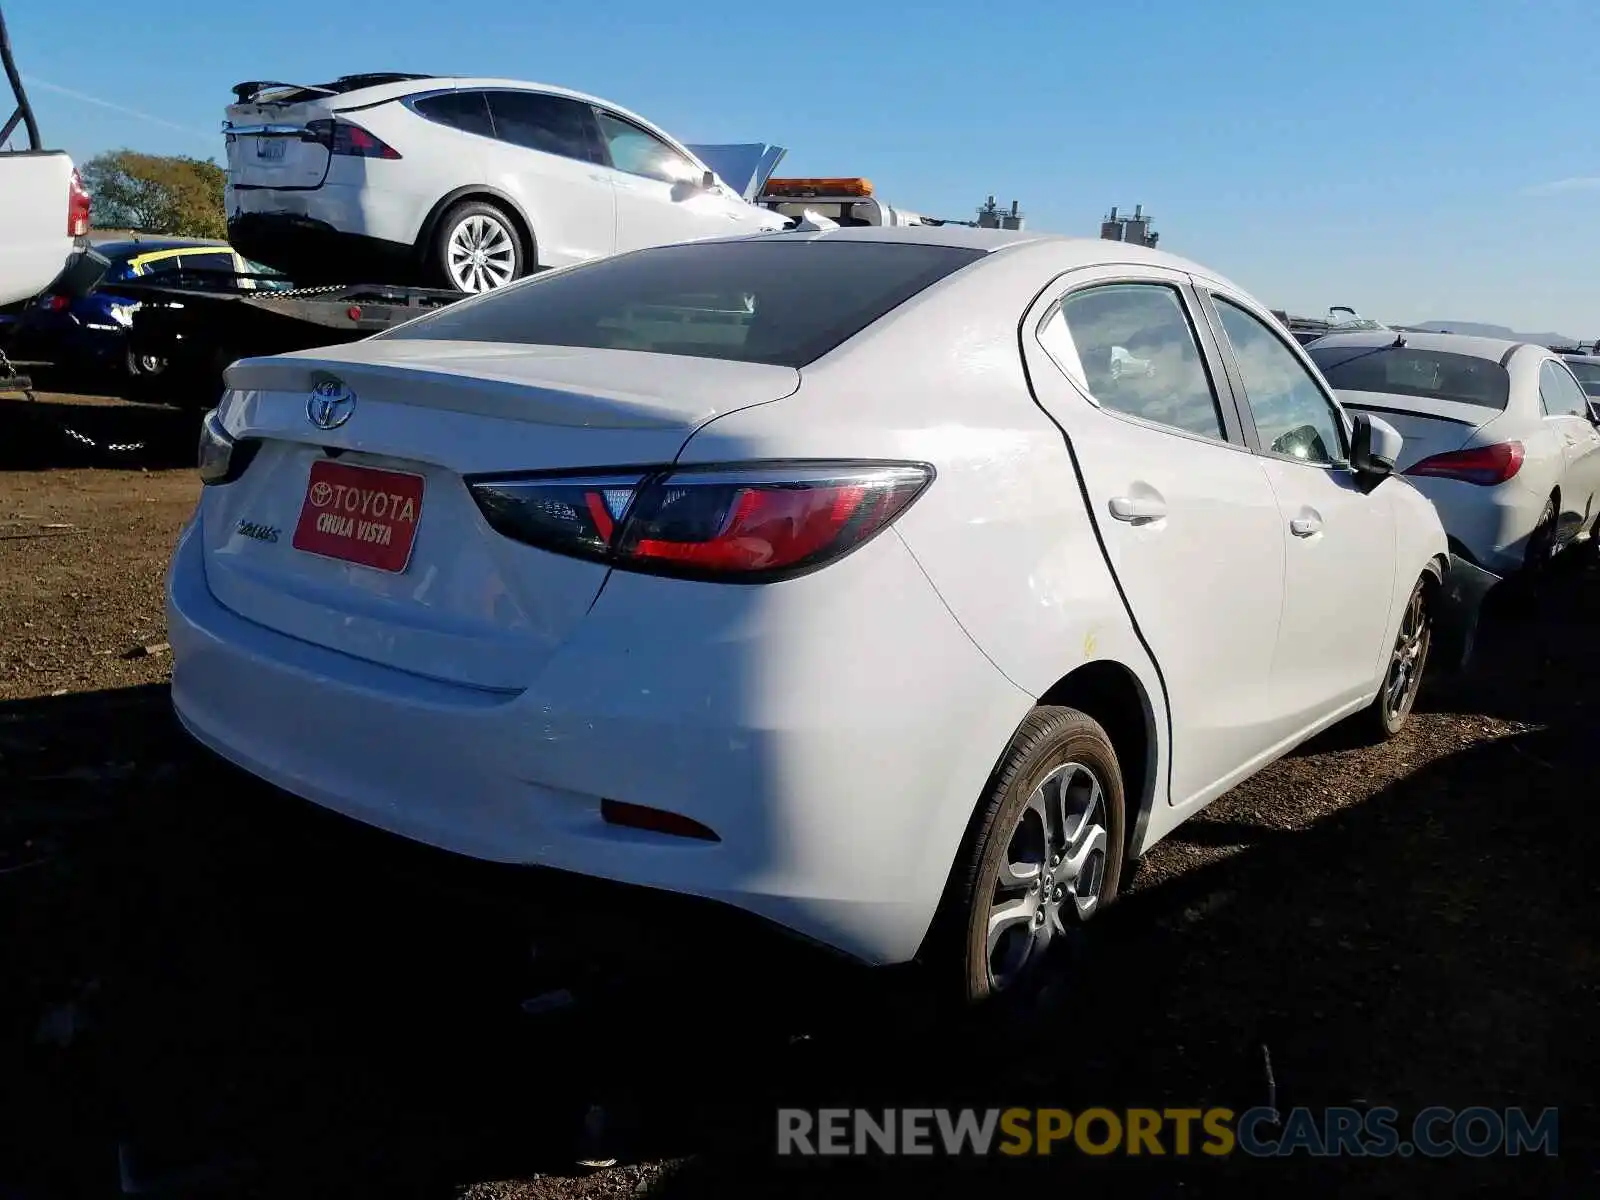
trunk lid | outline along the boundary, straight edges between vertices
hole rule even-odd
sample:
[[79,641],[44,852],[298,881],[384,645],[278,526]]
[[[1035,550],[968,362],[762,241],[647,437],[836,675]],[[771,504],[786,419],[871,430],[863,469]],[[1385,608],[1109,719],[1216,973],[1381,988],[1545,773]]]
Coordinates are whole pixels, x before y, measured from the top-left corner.
[[270,81],[248,81],[233,88],[237,101],[226,109],[227,170],[229,186],[311,191],[324,183],[331,159],[327,144],[307,137],[306,128],[313,121],[331,119],[338,111],[371,106],[415,92],[418,81],[433,77],[401,72],[381,72],[341,77],[326,83],[309,85]]
[[334,116],[333,95],[292,103],[263,100],[232,104],[226,110],[227,177],[231,186],[280,189],[313,189],[320,187],[326,176],[331,158],[327,145],[310,137],[306,127],[313,121],[330,119]]
[[[607,567],[533,548],[497,534],[482,517],[462,476],[485,473],[659,465],[672,462],[693,430],[716,415],[788,396],[799,386],[799,373],[789,368],[623,351],[386,339],[239,363],[228,369],[224,421],[234,437],[260,438],[262,445],[241,479],[204,491],[201,508],[208,584],[219,602],[249,620],[296,638],[436,680],[493,690],[521,691],[583,619],[605,579]],[[389,571],[295,547],[303,510],[324,520],[310,493],[320,479],[345,487],[327,507],[338,513],[342,502],[357,538],[380,507],[399,511],[403,497],[416,503],[409,557],[397,546]],[[331,430],[319,429],[308,416],[313,390],[325,382],[350,402],[346,422]]]
[[1405,440],[1397,467],[1402,472],[1426,457],[1461,449],[1479,429],[1502,415],[1502,410],[1452,401],[1405,395],[1360,391],[1337,391],[1336,395],[1343,407],[1353,413],[1365,412],[1391,425]]

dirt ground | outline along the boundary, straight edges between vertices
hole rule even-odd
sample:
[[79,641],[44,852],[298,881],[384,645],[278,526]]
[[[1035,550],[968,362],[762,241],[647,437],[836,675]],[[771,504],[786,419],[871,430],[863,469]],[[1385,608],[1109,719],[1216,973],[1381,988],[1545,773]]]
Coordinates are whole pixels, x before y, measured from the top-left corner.
[[[521,918],[472,888],[443,888],[423,859],[269,790],[193,749],[169,716],[161,589],[167,553],[199,490],[190,470],[194,417],[48,396],[35,405],[0,397],[0,1063],[0,1197],[149,1193],[158,1195],[506,1197],[877,1195],[894,1186],[941,1192],[1105,1182],[1119,1195],[1595,1195],[1600,1184],[1600,993],[1600,768],[1597,764],[1600,569],[1575,561],[1534,593],[1507,592],[1490,604],[1473,672],[1431,685],[1408,732],[1380,749],[1352,745],[1338,729],[1235,790],[1152,852],[1125,898],[1098,921],[1054,1018],[1038,1031],[994,1043],[907,1021],[893,1000],[839,989],[819,1004],[782,1004],[786,980],[750,991],[696,966],[625,978],[578,976]],[[1560,1108],[1559,1156],[1290,1160],[1062,1157],[915,1166],[854,1161],[804,1167],[772,1158],[776,1106],[1249,1106],[1275,1104]],[[567,948],[618,932],[573,900]],[[570,983],[576,1005],[531,1015],[523,1002]],[[748,949],[733,936],[711,950],[737,975]],[[604,1114],[606,1149],[583,1149],[589,1114]],[[622,918],[647,934],[660,913],[643,904]],[[95,442],[143,447],[96,455],[62,423]],[[589,1170],[575,1160],[605,1153],[620,1165]]]

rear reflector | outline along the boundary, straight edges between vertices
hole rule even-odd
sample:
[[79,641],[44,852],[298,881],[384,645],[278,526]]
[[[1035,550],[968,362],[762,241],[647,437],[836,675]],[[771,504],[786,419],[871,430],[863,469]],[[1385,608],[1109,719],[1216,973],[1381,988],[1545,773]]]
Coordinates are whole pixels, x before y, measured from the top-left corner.
[[664,810],[607,799],[601,801],[601,818],[608,824],[646,831],[719,843],[721,838],[708,827],[690,818]]
[[1525,458],[1524,446],[1519,442],[1508,442],[1484,447],[1461,450],[1432,456],[1418,462],[1402,473],[1408,476],[1448,478],[1481,486],[1495,486],[1515,477]]
[[661,469],[626,475],[545,475],[469,480],[470,491],[490,526],[507,537],[556,552],[605,562],[622,569],[718,582],[768,582],[804,574],[840,558],[887,527],[931,482],[932,468],[918,463],[759,463],[710,468]]

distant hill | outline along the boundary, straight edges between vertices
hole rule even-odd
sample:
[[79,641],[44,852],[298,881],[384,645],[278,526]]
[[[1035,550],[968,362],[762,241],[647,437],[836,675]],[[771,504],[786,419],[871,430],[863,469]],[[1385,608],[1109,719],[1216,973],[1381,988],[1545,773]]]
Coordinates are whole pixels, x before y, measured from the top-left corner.
[[1440,321],[1436,320],[1417,323],[1409,327],[1418,330],[1444,332],[1526,342],[1539,345],[1568,345],[1577,343],[1580,339],[1564,334],[1552,332],[1517,332],[1508,327],[1491,324],[1466,321]]

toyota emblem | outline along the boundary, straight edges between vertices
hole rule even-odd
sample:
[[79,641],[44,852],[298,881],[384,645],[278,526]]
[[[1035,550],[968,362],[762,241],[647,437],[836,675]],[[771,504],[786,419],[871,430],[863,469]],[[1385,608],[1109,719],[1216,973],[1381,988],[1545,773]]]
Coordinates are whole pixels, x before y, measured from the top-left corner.
[[338,380],[328,379],[316,385],[309,398],[307,405],[307,416],[312,424],[323,430],[331,430],[342,426],[352,415],[356,399],[355,393]]

